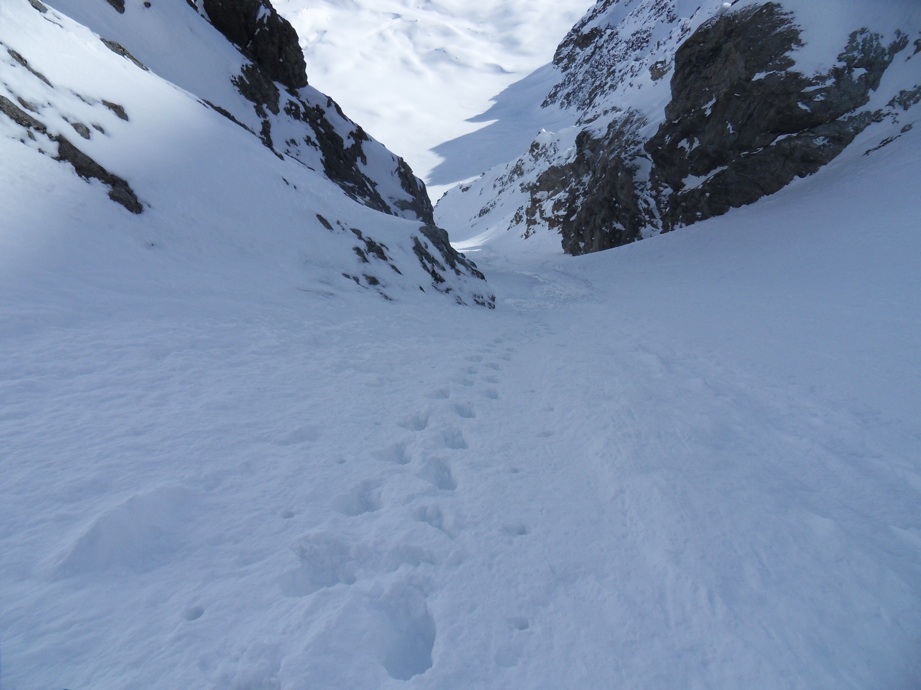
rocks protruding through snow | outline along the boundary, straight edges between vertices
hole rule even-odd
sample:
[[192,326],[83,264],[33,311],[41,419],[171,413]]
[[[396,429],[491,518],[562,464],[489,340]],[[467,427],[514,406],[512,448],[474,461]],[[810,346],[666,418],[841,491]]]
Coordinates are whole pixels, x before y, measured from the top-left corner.
[[[598,2],[562,41],[553,60],[560,76],[543,103],[550,119],[561,106],[575,124],[553,133],[542,131],[519,157],[490,171],[473,183],[451,191],[439,202],[439,223],[465,230],[468,225],[487,235],[506,230],[528,240],[538,234],[559,235],[564,252],[577,255],[618,247],[711,218],[751,204],[826,166],[872,126],[880,133],[877,146],[864,149],[869,155],[900,137],[900,128],[912,124],[903,114],[894,84],[917,85],[917,77],[891,76],[910,49],[910,33],[918,17],[905,11],[903,20],[873,18],[852,8],[850,20],[840,19],[833,33],[805,2],[705,3],[695,10],[670,3],[646,0],[633,3]],[[880,10],[880,17],[902,17],[902,10]],[[844,21],[855,22],[845,33]]]
[[144,208],[137,196],[127,181],[111,173],[68,141],[64,136],[59,135],[53,138],[58,144],[58,154],[56,160],[65,161],[71,164],[78,175],[85,179],[96,179],[109,187],[109,198],[124,207],[133,214],[141,214]]
[[135,57],[123,46],[116,41],[103,38],[101,40],[106,47],[116,54],[129,60],[142,70],[149,71],[145,65]]

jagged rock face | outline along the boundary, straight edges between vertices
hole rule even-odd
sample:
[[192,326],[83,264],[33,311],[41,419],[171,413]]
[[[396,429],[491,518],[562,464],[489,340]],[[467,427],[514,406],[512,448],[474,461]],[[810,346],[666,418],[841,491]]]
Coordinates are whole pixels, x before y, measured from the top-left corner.
[[569,127],[539,134],[526,154],[445,195],[437,212],[444,222],[465,223],[483,233],[500,224],[526,239],[546,230],[559,234],[565,252],[579,254],[611,248],[722,214],[776,192],[797,178],[811,175],[835,158],[872,124],[881,134],[867,153],[889,144],[913,126],[921,99],[921,80],[916,69],[921,51],[921,17],[907,0],[880,0],[879,16],[854,4],[842,10],[854,25],[849,36],[838,17],[829,29],[808,0],[736,1],[730,9],[715,0],[599,0],[561,42],[553,60],[560,77],[542,103],[571,116]]
[[686,22],[679,21],[674,0],[654,0],[640,4],[627,0],[603,0],[595,5],[568,33],[555,52],[553,63],[561,74],[561,78],[544,100],[543,106],[554,104],[579,112],[578,121],[586,123],[611,110],[605,98],[640,77],[646,69],[659,72],[658,79],[668,72],[666,61],[647,67],[644,57],[659,44],[684,40],[691,32]]
[[214,26],[236,45],[262,69],[271,80],[276,81],[291,89],[297,89],[308,85],[306,67],[302,51],[299,46],[297,33],[288,21],[278,15],[270,3],[259,0],[203,0],[203,6]]
[[[57,161],[56,180],[71,177],[68,167],[86,182],[87,201],[72,216],[77,225],[103,224],[120,213],[98,198],[102,186],[111,201],[141,217],[129,229],[155,235],[164,231],[179,243],[186,227],[219,253],[236,242],[261,245],[252,260],[262,261],[274,251],[304,253],[302,264],[316,270],[312,285],[322,290],[343,278],[390,301],[404,294],[439,293],[460,304],[495,307],[495,298],[477,267],[449,245],[447,233],[431,223],[432,209],[423,186],[406,165],[347,118],[333,101],[309,86],[293,89],[274,79],[261,66],[235,49],[209,25],[198,7],[172,2],[158,7],[133,2],[117,13],[102,0],[62,0],[76,19],[34,0],[3,0],[0,25],[0,144],[12,147],[26,179],[36,185],[35,163],[44,157]],[[179,46],[165,59],[161,31],[174,28],[201,39]],[[73,204],[73,189],[57,196],[38,181],[35,198],[52,197],[55,214]],[[183,157],[184,169],[145,163],[152,143],[160,146],[165,158]],[[107,36],[95,33],[79,20],[98,23]],[[259,136],[270,151],[253,143],[251,135]],[[157,117],[146,117],[152,103],[157,105]],[[148,240],[144,249],[158,246],[157,240]],[[228,126],[221,116],[240,126]]]
[[[227,89],[217,88],[206,94],[200,90],[203,81],[218,82],[222,75],[209,75],[204,81],[196,72],[198,61],[192,60],[177,71],[178,61],[160,62],[163,46],[146,38],[144,31],[151,3],[117,6],[87,13],[88,5],[75,0],[60,0],[64,11],[74,11],[83,22],[101,32],[103,44],[146,70],[144,62],[149,60],[156,73],[199,96],[209,107],[252,133],[277,156],[287,156],[312,169],[320,169],[353,199],[375,210],[432,225],[433,209],[424,184],[414,174],[402,158],[394,155],[347,117],[333,100],[308,85],[305,63],[295,29],[265,0],[191,0],[181,10],[196,14],[189,21],[210,23],[239,51],[238,66],[227,60],[228,78],[240,98],[227,98]],[[98,16],[107,10],[122,15],[117,23]],[[120,21],[125,23],[125,34],[118,33]]]
[[[434,224],[432,206],[423,183],[415,177],[409,167],[402,158],[393,159],[393,174],[409,198],[388,201],[379,193],[377,183],[361,169],[369,163],[364,146],[372,141],[361,127],[349,121],[335,102],[327,97],[324,104],[311,104],[301,99],[289,97],[283,111],[292,120],[308,124],[315,135],[308,144],[318,147],[322,155],[322,163],[325,174],[353,198],[377,210],[390,214],[416,218],[426,223]],[[337,128],[331,114],[341,121],[352,125],[348,143],[340,136],[341,127]],[[297,142],[288,141],[286,151],[290,156]],[[273,146],[271,138],[266,145]],[[268,128],[265,136],[272,130]]]
[[197,40],[175,47],[183,59],[164,59],[164,53],[171,50],[154,37],[158,31],[165,31],[165,2],[108,3],[104,0],[58,0],[59,8],[96,31],[110,49],[196,95],[211,108],[250,132],[277,156],[288,157],[314,170],[320,170],[355,200],[375,210],[427,224],[433,223],[432,207],[423,183],[415,177],[405,162],[369,136],[343,113],[334,101],[308,84],[304,58],[294,28],[274,10],[269,0],[186,0],[185,4],[169,1],[169,13],[175,25],[209,23],[233,46],[236,56],[220,47],[221,58],[215,62],[209,41]]
[[[423,183],[415,177],[403,159],[390,155],[386,164],[390,169],[387,182],[395,181],[399,195],[382,193],[381,181],[367,174],[368,158],[366,147],[377,146],[359,126],[349,120],[333,100],[317,93],[304,93],[307,82],[306,66],[296,32],[289,22],[279,15],[268,0],[203,0],[203,8],[212,24],[251,60],[232,80],[240,93],[253,104],[259,122],[257,134],[267,147],[280,154],[288,155],[309,165],[315,151],[319,153],[324,173],[353,198],[378,211],[420,220],[428,224],[434,223],[432,206]],[[291,132],[291,122],[302,124],[305,132]],[[283,136],[276,135],[279,129],[286,130]],[[277,84],[287,88],[283,94]]]
[[[476,266],[451,246],[446,232],[435,225],[432,205],[425,187],[402,158],[390,157],[391,175],[405,194],[402,198],[385,199],[379,190],[379,183],[364,171],[369,165],[367,145],[376,145],[361,127],[350,121],[333,99],[314,94],[312,98],[302,91],[307,85],[306,67],[295,29],[276,12],[268,0],[203,0],[203,7],[213,25],[252,60],[233,81],[243,96],[253,103],[262,121],[259,134],[264,144],[273,150],[301,160],[303,145],[319,150],[325,175],[354,199],[380,212],[422,220],[420,235],[414,238],[414,253],[432,280],[432,288],[447,293],[453,292],[448,276],[470,276],[481,281],[486,279]],[[364,264],[376,259],[383,261],[399,272],[386,256],[386,247],[364,237],[360,231],[350,228],[361,242],[354,250]],[[278,142],[273,140],[273,122],[277,124],[279,116],[307,126],[312,135],[299,141],[290,137]],[[372,274],[350,275],[346,276],[360,285],[381,291],[379,279]],[[474,303],[494,309],[495,296],[484,292],[473,294]],[[287,86],[288,93],[282,93],[275,83]]]
[[907,46],[907,36],[885,47],[878,36],[865,31],[854,33],[838,60],[840,65],[828,73],[809,78],[795,71],[790,52],[802,43],[792,16],[772,2],[724,15],[702,26],[677,50],[671,85],[672,99],[665,111],[666,119],[645,147],[653,162],[651,180],[661,214],[662,231],[721,214],[780,190],[795,178],[812,174],[839,154],[878,114],[848,115],[866,103],[895,54]]
[[561,77],[544,102],[572,111],[575,127],[558,134],[552,145],[536,140],[528,153],[507,166],[505,172],[463,188],[481,196],[497,196],[470,219],[474,225],[494,215],[511,219],[508,227],[526,238],[545,228],[559,233],[566,253],[581,254],[615,247],[725,213],[778,191],[796,178],[811,175],[839,155],[865,128],[919,102],[921,87],[901,91],[884,108],[865,108],[897,54],[910,61],[909,36],[897,31],[888,39],[859,26],[825,61],[835,66],[820,73],[802,73],[795,59],[804,42],[796,17],[779,2],[754,3],[704,18],[705,9],[684,2],[685,17],[678,12],[678,0],[602,0],[572,29],[553,58]]
[[[570,163],[560,166],[551,166],[538,177],[527,212],[528,222],[532,227],[540,222],[561,233],[564,252],[575,254],[604,250],[640,239],[642,230],[648,221],[650,212],[637,188],[635,179],[638,168],[636,161],[642,143],[637,131],[645,122],[639,113],[630,113],[611,123],[604,138],[593,137],[589,131],[584,130],[577,136],[574,157]],[[551,204],[546,204],[545,198],[552,198]]]

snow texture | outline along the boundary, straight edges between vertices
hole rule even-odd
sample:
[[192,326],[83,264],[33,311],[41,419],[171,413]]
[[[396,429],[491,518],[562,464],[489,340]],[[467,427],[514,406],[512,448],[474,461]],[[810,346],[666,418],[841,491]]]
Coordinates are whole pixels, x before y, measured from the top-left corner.
[[[343,234],[326,230],[316,213],[384,238],[403,268],[411,223],[355,205],[319,175],[277,159],[249,135],[154,73],[143,72],[55,9],[41,15],[25,0],[0,3],[0,38],[56,86],[54,93],[0,49],[0,92],[34,100],[48,126],[67,131],[73,121],[101,125],[86,145],[97,159],[132,183],[146,209],[133,216],[51,157],[12,120],[0,116],[0,549],[0,683],[5,690],[40,688],[701,688],[915,688],[921,686],[921,287],[917,275],[921,130],[916,126],[867,156],[881,131],[866,132],[833,164],[771,197],[722,217],[610,252],[572,259],[547,235],[528,240],[490,231],[458,245],[488,273],[497,309],[466,309],[417,289],[426,276],[394,274],[389,302],[341,277],[344,265],[362,267]],[[103,98],[124,105],[129,123],[101,104]],[[542,133],[541,146],[559,146],[559,136]]]

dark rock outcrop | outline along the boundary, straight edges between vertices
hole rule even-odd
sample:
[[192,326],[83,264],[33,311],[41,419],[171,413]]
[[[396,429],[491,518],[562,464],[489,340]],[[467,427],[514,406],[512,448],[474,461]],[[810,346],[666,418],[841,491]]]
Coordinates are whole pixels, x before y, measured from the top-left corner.
[[[432,206],[423,183],[415,177],[406,162],[388,153],[346,116],[335,102],[308,87],[305,63],[294,28],[276,12],[268,0],[202,0],[208,18],[217,29],[234,44],[249,61],[232,80],[238,91],[252,104],[259,122],[251,131],[279,156],[286,155],[301,161],[314,158],[313,151],[319,152],[324,173],[353,199],[382,212],[434,223]],[[380,154],[387,155],[394,183],[389,193],[382,191],[381,180],[372,178],[367,172],[368,146],[380,147]],[[230,115],[231,111],[218,104],[210,105],[239,124],[244,118]],[[301,124],[302,136],[291,137],[290,121]],[[280,137],[274,132],[283,128],[287,137]]]
[[343,140],[329,116],[329,111],[343,119],[345,118],[338,106],[332,99],[327,98],[325,106],[318,104],[310,105],[302,101],[289,100],[284,112],[292,119],[308,124],[316,137],[310,142],[319,149],[322,155],[324,173],[352,197],[379,211],[391,213],[390,207],[378,192],[373,181],[361,171],[360,164],[368,162],[361,145],[369,139],[361,127],[355,125],[349,142]]
[[799,32],[791,16],[772,2],[723,15],[703,26],[678,49],[671,83],[672,99],[665,111],[666,119],[645,147],[654,164],[651,179],[661,213],[663,231],[723,213],[778,191],[797,177],[809,176],[836,157],[873,119],[873,115],[851,115],[866,103],[896,53],[908,44],[904,39],[885,47],[878,36],[865,31],[855,32],[831,72],[809,78],[796,71],[789,53],[801,44]]
[[6,48],[8,55],[31,74],[42,82],[47,86],[51,87],[52,85],[50,81],[41,73],[34,69],[26,59],[19,53],[11,48]]
[[306,65],[298,41],[298,36],[291,24],[277,13],[270,3],[263,0],[203,0],[204,9],[214,26],[232,42],[264,72],[270,80],[278,82],[291,89],[297,89],[307,85]]
[[109,187],[108,195],[111,200],[121,205],[132,213],[139,214],[143,212],[143,206],[127,181],[120,177],[111,173],[89,156],[75,146],[63,136],[58,135],[52,138],[58,145],[58,153],[56,160],[67,162],[71,164],[79,176],[85,179],[96,179]]
[[130,60],[132,62],[138,67],[145,71],[149,71],[147,67],[136,58],[125,48],[118,42],[103,38],[101,40],[104,45],[118,55]]
[[[451,294],[453,290],[446,277],[450,272],[459,277],[466,275],[485,282],[485,276],[477,269],[476,265],[454,249],[450,244],[448,232],[434,225],[427,224],[420,227],[421,239],[418,235],[413,238],[413,251],[420,263],[432,279],[432,287],[440,292]],[[491,309],[495,309],[495,295],[476,291],[472,296],[475,304]],[[455,298],[459,304],[466,304],[459,294]]]
[[[573,255],[603,250],[640,239],[642,230],[650,220],[650,212],[639,193],[636,180],[637,166],[636,161],[642,150],[638,131],[646,121],[639,113],[631,112],[611,122],[604,137],[596,137],[588,130],[582,131],[577,138],[574,158],[568,165],[550,167],[538,177],[532,199],[554,198],[547,213],[545,203],[530,203],[527,212],[529,226],[541,221],[561,233],[564,251]],[[564,194],[554,194],[559,189],[565,190]]]
[[10,119],[17,124],[29,130],[34,130],[43,133],[47,132],[45,125],[33,117],[23,109],[4,96],[0,95],[0,114],[6,115]]
[[398,157],[396,168],[396,176],[400,186],[408,195],[408,200],[399,200],[394,202],[395,206],[402,211],[412,213],[421,220],[434,225],[433,207],[426,188],[423,182],[415,176],[411,168],[402,157]]

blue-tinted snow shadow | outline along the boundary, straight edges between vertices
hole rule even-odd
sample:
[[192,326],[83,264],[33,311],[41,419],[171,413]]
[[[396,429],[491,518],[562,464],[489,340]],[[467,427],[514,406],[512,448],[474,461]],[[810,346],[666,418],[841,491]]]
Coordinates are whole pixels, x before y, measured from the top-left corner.
[[523,154],[541,129],[556,130],[572,124],[573,115],[561,113],[557,107],[541,108],[540,105],[558,79],[559,74],[552,64],[548,64],[508,87],[493,99],[493,104],[487,111],[468,120],[473,123],[486,122],[491,123],[482,128],[439,145],[433,151],[444,159],[429,175],[428,185],[449,185],[478,175],[498,164],[507,162]]

